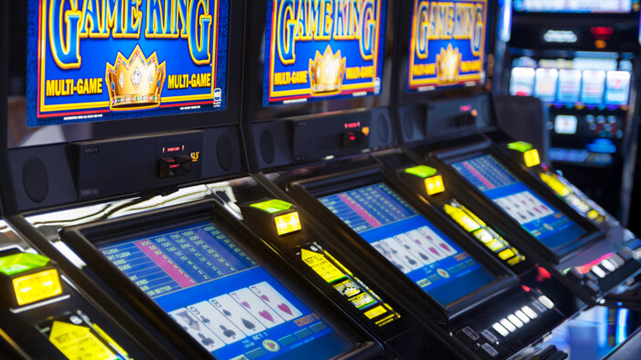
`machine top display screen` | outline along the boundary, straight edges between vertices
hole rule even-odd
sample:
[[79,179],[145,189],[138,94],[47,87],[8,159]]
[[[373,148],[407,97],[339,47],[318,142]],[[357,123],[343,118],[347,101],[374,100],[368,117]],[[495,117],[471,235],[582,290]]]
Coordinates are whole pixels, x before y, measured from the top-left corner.
[[383,74],[387,5],[387,0],[342,1],[338,0],[313,0],[305,1],[283,0],[268,0],[264,56],[263,106],[299,103],[335,99],[380,95]]
[[558,255],[563,256],[571,250],[566,246],[587,233],[569,218],[542,199],[526,185],[520,181],[493,156],[488,154],[452,164],[452,167],[456,170],[475,187],[482,192],[533,236]]
[[224,110],[227,105],[227,63],[229,23],[229,0],[158,1],[142,0],[133,2],[95,1],[29,0],[28,9],[26,108],[27,126],[34,127],[48,125],[160,116]]
[[318,198],[322,203],[409,278],[442,305],[446,306],[493,282],[497,278],[450,239],[446,235],[408,204],[384,183],[380,183]]
[[486,80],[486,63],[487,39],[489,15],[489,0],[457,0],[446,2],[413,0],[413,4],[408,62],[408,92],[417,92],[428,91],[443,88],[474,86],[485,84]]
[[218,359],[301,359],[329,359],[342,353],[351,347],[347,341],[247,254],[231,239],[210,222],[203,222],[144,237],[114,243],[98,248],[102,253],[176,321],[195,339]]
[[638,11],[638,0],[566,0],[562,1],[556,0],[514,0],[513,6],[516,11],[529,12],[547,12],[570,13],[631,13],[633,10]]

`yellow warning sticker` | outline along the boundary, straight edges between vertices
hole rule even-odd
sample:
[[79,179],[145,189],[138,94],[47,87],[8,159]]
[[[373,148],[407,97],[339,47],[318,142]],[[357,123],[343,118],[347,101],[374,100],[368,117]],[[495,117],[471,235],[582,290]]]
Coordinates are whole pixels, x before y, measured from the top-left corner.
[[54,321],[50,332],[49,339],[53,345],[57,347],[69,360],[84,360],[88,359],[97,360],[112,360],[118,358],[110,349],[93,334],[89,328],[59,321]]
[[343,278],[346,275],[341,271],[329,261],[327,259],[324,255],[316,253],[310,250],[302,249],[301,252],[301,257],[303,261],[327,282],[330,283]]

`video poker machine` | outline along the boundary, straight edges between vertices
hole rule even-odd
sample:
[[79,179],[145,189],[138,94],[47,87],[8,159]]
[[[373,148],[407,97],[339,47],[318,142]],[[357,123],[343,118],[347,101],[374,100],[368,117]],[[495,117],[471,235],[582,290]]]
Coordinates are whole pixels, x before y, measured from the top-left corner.
[[629,219],[636,161],[636,142],[638,127],[637,97],[639,37],[639,2],[635,0],[594,2],[588,1],[559,2],[514,0],[511,35],[507,32],[505,53],[498,65],[495,91],[518,96],[534,96],[542,100],[549,109],[550,148],[548,154],[552,166],[584,193],[626,225]]
[[[530,144],[514,141],[495,126],[493,101],[487,83],[487,60],[483,54],[461,53],[475,42],[445,35],[438,39],[420,36],[423,30],[432,35],[434,31],[428,11],[418,3],[412,8],[408,6],[401,10],[413,16],[413,25],[405,27],[405,41],[398,41],[404,48],[397,52],[399,74],[395,85],[398,136],[404,144],[400,150],[377,154],[376,157],[425,200],[477,239],[480,244],[498,260],[517,273],[524,286],[544,291],[566,315],[571,316],[588,304],[604,303],[605,294],[619,291],[618,286],[637,274],[641,270],[636,251],[639,245],[634,236],[591,200],[543,163]],[[435,75],[421,83],[420,70],[433,64],[437,71]],[[454,65],[448,68],[439,63],[450,48]],[[473,74],[462,64],[466,62],[480,62]],[[421,59],[421,48],[440,55]]]
[[[388,342],[419,323],[393,300],[381,297],[378,284],[366,282],[361,270],[350,266],[316,231],[306,229],[307,216],[290,203],[268,197],[269,191],[249,176],[241,134],[241,108],[245,6],[243,1],[78,1],[34,0],[2,2],[2,21],[2,45],[3,113],[3,203],[8,225],[3,227],[0,258],[0,276],[4,285],[0,327],[14,353],[26,353],[34,358],[163,359],[397,359],[397,351],[453,356],[427,329]],[[361,10],[369,39],[376,24],[371,16],[388,8],[368,4]],[[304,272],[293,261],[296,242],[303,243]],[[239,220],[246,218],[269,219],[249,226]],[[325,22],[317,11],[332,12],[317,2],[315,19]]]
[[[536,289],[523,289],[516,274],[485,251],[478,242],[435,208],[411,191],[377,160],[376,153],[392,151],[398,130],[394,122],[393,96],[401,32],[413,21],[406,2],[380,1],[362,2],[366,12],[358,13],[354,3],[333,2],[333,18],[326,13],[323,27],[310,27],[305,3],[280,1],[248,7],[243,112],[243,121],[251,169],[256,179],[280,199],[292,199],[300,211],[311,215],[308,227],[335,235],[325,239],[345,261],[357,262],[365,281],[379,285],[382,297],[391,299],[433,332],[457,355],[466,358],[509,358],[540,339],[567,317],[546,294]],[[485,54],[486,23],[493,20],[494,5],[484,2],[458,2],[450,8],[425,9],[426,23],[431,20],[451,36],[474,39],[475,51]],[[440,51],[430,49],[429,56],[443,58],[441,64],[459,63],[461,51],[471,53],[472,47],[455,49],[451,46]],[[483,64],[470,61],[465,66],[470,73]],[[294,254],[303,260],[308,244]],[[437,69],[422,66],[423,75]],[[426,40],[434,34],[423,32],[420,36]],[[395,14],[396,29],[389,24]],[[456,24],[446,31],[445,24]]]

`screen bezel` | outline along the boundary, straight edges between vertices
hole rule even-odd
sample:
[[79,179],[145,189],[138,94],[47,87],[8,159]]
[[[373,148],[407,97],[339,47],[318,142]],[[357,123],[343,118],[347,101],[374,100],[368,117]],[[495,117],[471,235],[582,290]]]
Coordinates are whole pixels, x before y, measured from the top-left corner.
[[[578,214],[564,202],[557,198],[549,191],[543,188],[543,186],[530,176],[522,173],[523,169],[493,144],[473,148],[468,151],[460,149],[433,152],[436,158],[444,163],[447,174],[459,186],[473,192],[477,203],[484,200],[485,207],[493,213],[500,213],[502,220],[508,222],[516,229],[537,243],[537,247],[526,246],[534,251],[541,253],[555,265],[562,262],[598,240],[601,233],[593,224]],[[491,155],[502,165],[512,172],[515,178],[527,186],[538,196],[553,206],[587,233],[564,245],[561,250],[565,249],[570,246],[574,246],[574,248],[558,254],[524,229],[502,209],[492,201],[481,191],[475,187],[452,167],[453,163],[467,160],[484,155]],[[497,218],[494,214],[490,217]]]
[[[228,42],[227,77],[227,105],[225,110],[213,111],[175,115],[165,115],[82,123],[75,123],[63,125],[47,125],[40,127],[28,128],[30,133],[37,129],[57,126],[62,126],[66,142],[99,139],[110,137],[134,135],[159,132],[213,127],[227,125],[238,125],[241,102],[241,89],[233,85],[241,81],[242,75],[242,57],[243,45],[242,41],[233,41],[229,37]],[[16,58],[15,44],[11,39],[11,33],[17,31],[23,31],[26,39],[28,18],[25,23],[21,24],[9,15],[9,11],[3,11],[4,15],[1,20],[13,31],[5,31],[2,36],[5,48],[9,47],[11,52],[5,51],[3,56],[7,61],[6,67],[0,70],[3,80],[9,80],[12,74],[23,78],[25,100],[26,104],[26,73],[22,73],[18,70],[14,70],[23,59],[26,64],[26,44],[24,44],[24,52],[22,56]],[[229,34],[243,34],[244,27],[243,18],[245,5],[243,1],[237,1],[229,0]],[[3,137],[8,145],[8,136],[10,136],[8,108],[0,114],[7,135]],[[27,16],[27,8],[29,1],[14,1],[14,5]],[[37,145],[50,145],[56,142],[45,142]],[[8,86],[3,89],[9,96]],[[20,148],[15,146],[11,148]]]
[[202,200],[191,204],[180,205],[146,214],[141,214],[63,229],[60,238],[78,254],[97,277],[108,285],[131,307],[170,340],[178,340],[192,350],[196,348],[201,357],[214,358],[154,301],[99,251],[97,247],[143,236],[148,236],[179,227],[204,221],[210,221],[238,245],[264,269],[280,282],[308,307],[320,315],[322,319],[330,324],[336,332],[353,346],[341,355],[347,358],[376,354],[380,347],[360,331],[325,305],[308,293],[303,291],[301,285],[291,278],[292,270],[284,264],[287,262],[273,251],[266,251],[268,245],[242,225],[213,200]]
[[385,47],[384,52],[383,75],[380,94],[355,98],[322,100],[297,104],[287,104],[263,106],[263,89],[264,67],[262,50],[265,45],[265,26],[267,18],[267,2],[272,0],[253,2],[247,9],[246,14],[247,30],[245,40],[245,55],[243,105],[243,121],[249,123],[298,117],[329,116],[337,112],[343,112],[364,111],[368,109],[390,106],[391,102],[392,63],[395,33],[395,12],[397,0],[387,0],[386,29],[383,43]]
[[410,105],[427,102],[432,100],[447,99],[455,97],[464,97],[482,94],[486,94],[491,92],[488,86],[492,82],[493,66],[493,61],[488,58],[494,54],[496,44],[497,3],[495,0],[488,0],[488,9],[486,25],[486,44],[485,65],[486,79],[484,84],[466,87],[442,88],[437,88],[433,90],[421,92],[408,92],[408,73],[410,38],[412,21],[400,21],[413,18],[413,1],[400,1],[397,20],[399,24],[396,36],[396,44],[397,48],[395,61],[394,98],[398,105]]
[[[498,262],[482,249],[471,239],[465,241],[457,240],[469,236],[454,225],[430,205],[422,202],[400,185],[395,178],[380,166],[375,165],[362,169],[343,172],[339,174],[327,175],[294,182],[290,186],[290,190],[296,195],[302,198],[313,206],[315,211],[320,214],[325,220],[330,221],[352,240],[358,247],[360,253],[365,251],[378,262],[377,268],[384,268],[386,273],[392,273],[397,279],[414,290],[418,296],[435,309],[439,315],[443,316],[445,321],[458,316],[481,303],[515,286],[518,281],[513,273]],[[465,251],[467,252],[495,277],[494,281],[447,305],[440,304],[394,266],[382,255],[375,251],[373,247],[357,233],[335,215],[319,201],[318,197],[334,194],[382,182],[387,185],[412,207]],[[418,300],[414,297],[412,301]]]

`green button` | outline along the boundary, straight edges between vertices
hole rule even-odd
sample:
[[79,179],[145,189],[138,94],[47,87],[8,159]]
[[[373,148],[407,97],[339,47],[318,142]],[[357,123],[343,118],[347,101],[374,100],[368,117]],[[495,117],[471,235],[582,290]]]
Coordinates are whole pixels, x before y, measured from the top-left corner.
[[508,148],[514,150],[518,151],[522,153],[523,153],[532,149],[533,147],[531,144],[523,141],[516,141],[518,142],[513,142],[508,144]]
[[0,272],[10,276],[19,273],[38,268],[46,266],[49,263],[50,259],[41,255],[29,253],[20,253],[0,258]]
[[411,174],[418,176],[422,178],[426,178],[435,175],[437,172],[437,170],[431,167],[423,165],[405,169],[405,172]]
[[293,205],[285,201],[275,199],[253,204],[251,204],[251,207],[257,208],[272,214],[285,210],[289,210]]

